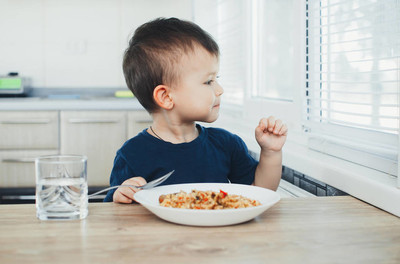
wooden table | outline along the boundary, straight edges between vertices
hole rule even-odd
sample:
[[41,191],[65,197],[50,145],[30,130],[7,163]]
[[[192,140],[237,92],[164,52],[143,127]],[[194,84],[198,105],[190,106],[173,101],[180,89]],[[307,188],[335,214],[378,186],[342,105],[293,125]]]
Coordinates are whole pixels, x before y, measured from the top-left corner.
[[286,198],[252,221],[238,225],[222,227],[195,227],[172,224],[159,219],[140,205],[125,205],[109,203],[89,203],[89,215],[86,220],[62,221],[40,221],[36,218],[34,205],[0,205],[0,263],[178,263],[364,263],[400,263],[400,219],[383,211],[349,196],[338,197]]

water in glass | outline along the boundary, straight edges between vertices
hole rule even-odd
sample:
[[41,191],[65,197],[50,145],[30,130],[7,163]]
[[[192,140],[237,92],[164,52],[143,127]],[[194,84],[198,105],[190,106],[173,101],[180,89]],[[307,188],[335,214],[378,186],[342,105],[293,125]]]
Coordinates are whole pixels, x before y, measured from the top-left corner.
[[88,191],[88,187],[86,181],[81,178],[55,178],[51,179],[44,179],[38,182],[36,188],[37,195],[36,200],[39,219],[43,220],[52,219],[82,219],[86,217],[88,213],[88,199],[87,195]]
[[87,160],[85,156],[63,155],[47,156],[36,158],[36,207],[37,217],[41,220],[59,220],[84,219],[88,214],[88,203],[87,166]]

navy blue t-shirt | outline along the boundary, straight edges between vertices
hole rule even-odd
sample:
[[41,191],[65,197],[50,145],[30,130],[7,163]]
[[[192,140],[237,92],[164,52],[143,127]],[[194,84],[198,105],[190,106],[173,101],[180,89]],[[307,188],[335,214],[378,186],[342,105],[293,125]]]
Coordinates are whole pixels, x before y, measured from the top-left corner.
[[[134,137],[128,140],[117,152],[110,178],[110,186],[120,185],[126,180],[133,177],[140,176],[144,178],[148,182],[160,177],[173,170],[176,171],[165,181],[160,185],[165,185],[185,183],[205,183],[209,182],[228,183],[252,184],[254,180],[255,172],[258,162],[249,155],[247,147],[241,138],[223,129],[217,128],[207,128],[197,124],[200,133],[196,139],[190,142],[186,143],[175,144],[163,141],[149,134],[146,129]],[[115,189],[109,191],[104,201],[111,202]]]

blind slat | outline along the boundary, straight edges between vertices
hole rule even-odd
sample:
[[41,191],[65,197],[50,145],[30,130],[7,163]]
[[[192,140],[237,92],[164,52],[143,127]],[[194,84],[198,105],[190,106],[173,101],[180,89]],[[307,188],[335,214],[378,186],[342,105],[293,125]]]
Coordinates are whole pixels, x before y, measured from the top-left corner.
[[[393,83],[397,84],[399,82],[396,80],[392,80],[388,81],[319,81],[317,82],[323,84],[323,83],[340,84],[366,84],[366,83],[370,84],[383,83]],[[393,94],[397,94],[397,91],[396,93]]]
[[[355,71],[351,72],[345,71],[324,71],[318,70],[312,71],[308,71],[308,73],[317,74],[356,74],[375,74],[384,73],[389,71],[393,71],[396,75],[398,70],[397,68],[392,68],[394,69],[377,70],[371,71]],[[308,66],[311,64],[307,63],[306,66]]]
[[[372,104],[370,103],[361,102],[353,101],[333,100],[332,99],[314,98],[310,96],[308,98],[309,101],[308,102],[312,101],[313,102],[323,102],[338,103],[342,104],[359,105],[369,106]],[[400,106],[397,104],[387,104],[381,103],[383,104],[379,104],[379,107],[384,108],[388,107],[392,108],[393,107],[397,108]],[[396,114],[395,112],[394,114]]]
[[[352,18],[350,19],[337,22],[329,23],[324,24],[324,25],[312,26],[308,29],[315,30],[322,30],[329,27],[341,25],[346,23],[358,21],[367,19],[365,18],[367,17],[360,17],[356,18]],[[376,27],[382,25],[386,25],[386,22],[384,21],[379,21],[379,23],[376,21],[375,20],[373,25]],[[393,24],[396,25],[397,19],[396,19],[389,21],[389,24]],[[312,21],[311,23],[313,24]],[[311,18],[312,20],[312,17]],[[372,29],[372,26],[371,27]]]
[[[337,120],[333,120],[330,118],[321,117],[315,116],[310,116],[308,120],[306,121],[314,123],[320,123],[325,122],[330,124],[334,124],[352,127],[369,129],[374,130],[379,130],[382,132],[392,132],[392,133],[398,130],[398,128],[388,127],[380,126],[382,127],[377,127],[373,125],[368,125],[351,122],[347,122],[342,120],[335,119]],[[313,131],[318,130],[317,126],[315,130]]]
[[[347,30],[343,30],[337,31],[333,28],[330,28],[329,32],[323,31],[324,33],[319,35],[322,37],[334,36],[335,35],[349,33],[355,33],[358,31],[365,31],[369,29],[372,29],[378,25],[380,24],[375,24],[372,26],[367,26],[363,27],[353,28]],[[388,23],[384,23],[384,25],[388,27],[388,30],[384,32],[381,32],[383,36],[383,33],[395,31],[398,26],[398,21],[396,20],[394,20]],[[316,26],[312,28],[319,29],[320,29],[320,26]],[[329,25],[325,26],[328,27],[328,26]]]
[[329,114],[336,113],[350,116],[365,117],[370,117],[373,119],[397,119],[399,118],[395,115],[389,116],[391,115],[380,115],[364,113],[349,112],[345,111],[336,110],[333,108],[329,108],[317,106],[316,106],[312,108],[314,112],[324,112],[325,114]]
[[[333,46],[338,45],[342,45],[348,43],[346,44],[356,43],[364,41],[373,40],[377,38],[375,37],[363,37],[365,38],[361,38],[350,40],[339,41],[326,43],[321,43],[321,47]],[[397,43],[393,43],[393,46],[397,45]]]
[[[369,95],[367,94],[374,95],[391,95],[395,96],[398,95],[398,92],[393,92],[375,91],[355,91],[341,90],[337,90],[319,89],[318,90],[312,89],[306,89],[306,91],[313,92],[314,92],[317,94],[321,92],[329,93],[336,94],[334,93],[345,94],[364,95]],[[310,92],[309,95],[311,95]]]
[[[332,4],[328,4],[328,2],[326,1],[321,2],[318,6],[322,9],[325,9],[339,6],[344,4],[348,4],[351,3],[350,1],[346,0],[345,1],[337,2],[336,2]],[[353,3],[356,2],[361,5],[359,6],[360,8],[368,6],[372,6],[376,5],[376,2],[375,2],[368,4],[364,4],[368,1],[353,1]],[[320,9],[315,9],[318,10]],[[358,9],[353,9],[356,10]]]

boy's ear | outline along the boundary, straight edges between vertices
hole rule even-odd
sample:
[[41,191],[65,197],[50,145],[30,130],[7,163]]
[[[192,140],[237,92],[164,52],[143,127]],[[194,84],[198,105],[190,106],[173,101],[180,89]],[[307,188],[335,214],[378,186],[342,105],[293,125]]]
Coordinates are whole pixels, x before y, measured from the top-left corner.
[[161,108],[169,110],[173,108],[173,101],[170,95],[170,87],[165,85],[160,85],[156,86],[153,92],[153,97],[155,101]]

